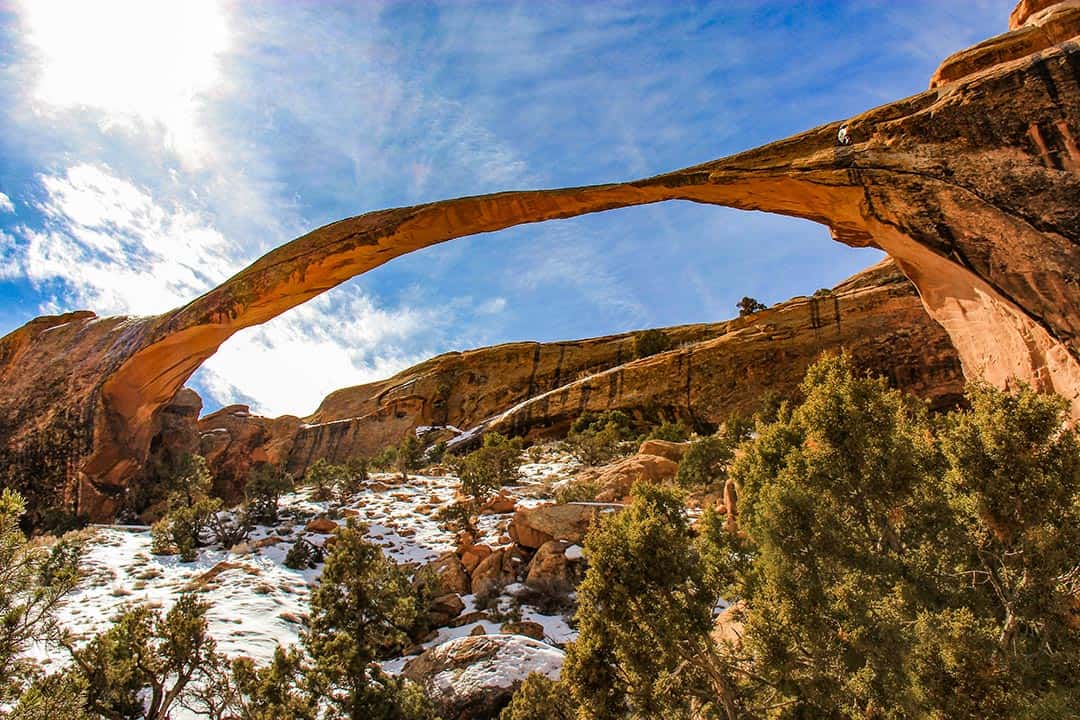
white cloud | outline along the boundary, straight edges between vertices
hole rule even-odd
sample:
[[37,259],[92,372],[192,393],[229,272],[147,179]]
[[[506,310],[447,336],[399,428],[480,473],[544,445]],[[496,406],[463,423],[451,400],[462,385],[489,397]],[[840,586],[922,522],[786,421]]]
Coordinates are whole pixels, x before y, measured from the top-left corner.
[[40,228],[19,227],[18,242],[5,243],[3,253],[8,276],[15,269],[45,292],[53,282],[63,283],[63,300],[54,295],[48,302],[51,308],[63,306],[89,307],[100,313],[153,314],[179,306],[221,281],[240,267],[222,235],[198,212],[179,206],[161,206],[147,191],[112,175],[108,168],[84,164],[71,167],[62,175],[44,175],[39,178],[46,195],[37,206],[45,221]]
[[495,297],[479,304],[476,308],[476,314],[481,315],[498,315],[505,311],[508,303],[505,297]]
[[[25,277],[48,293],[40,308],[48,313],[88,307],[100,313],[131,314],[159,313],[179,306],[215,286],[245,263],[202,213],[184,206],[160,204],[149,192],[111,174],[105,166],[77,165],[60,175],[40,176],[44,197],[37,206],[46,220],[42,229],[18,228],[14,236],[0,232],[0,277]],[[458,309],[451,305],[437,309],[408,305],[386,310],[355,287],[346,286],[321,296],[264,325],[240,332],[207,361],[196,379],[220,403],[248,401],[258,413],[276,414],[312,412],[323,397],[336,388],[383,378],[428,356],[429,352],[406,349],[448,326]]]
[[14,213],[15,209],[14,205],[10,198],[5,194],[0,191],[0,213]]
[[26,0],[23,9],[28,41],[37,50],[40,65],[35,97],[44,110],[93,108],[103,113],[102,125],[127,127],[137,123],[158,124],[165,129],[167,143],[196,165],[207,149],[197,118],[204,94],[220,81],[219,55],[229,47],[229,34],[223,10],[216,0],[188,0],[169,2],[147,2],[143,0],[99,0],[73,3],[62,0]]
[[409,352],[403,349],[419,336],[448,320],[449,314],[407,307],[389,310],[378,307],[367,297],[351,288],[315,299],[261,326],[241,331],[204,364],[196,378],[199,384],[218,398],[246,399],[256,412],[267,415],[296,414],[303,415],[314,411],[322,398],[335,389],[385,378],[429,356],[429,352]]

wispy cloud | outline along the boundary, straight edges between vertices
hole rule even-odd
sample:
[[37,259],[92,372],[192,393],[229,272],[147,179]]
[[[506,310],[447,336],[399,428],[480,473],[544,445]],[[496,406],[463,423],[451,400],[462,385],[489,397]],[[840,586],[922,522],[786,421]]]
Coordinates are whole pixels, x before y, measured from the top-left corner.
[[0,213],[15,213],[15,206],[9,197],[0,191]]
[[[46,196],[35,206],[44,220],[37,229],[21,225],[3,249],[8,274],[16,270],[46,294],[45,308],[57,310],[64,306],[92,307],[103,313],[152,314],[179,306],[222,280],[238,267],[226,241],[200,214],[179,206],[164,207],[156,203],[147,191],[111,174],[105,167],[82,164],[71,167],[63,175],[44,175],[38,178]],[[63,298],[55,290],[58,284],[63,286]]]

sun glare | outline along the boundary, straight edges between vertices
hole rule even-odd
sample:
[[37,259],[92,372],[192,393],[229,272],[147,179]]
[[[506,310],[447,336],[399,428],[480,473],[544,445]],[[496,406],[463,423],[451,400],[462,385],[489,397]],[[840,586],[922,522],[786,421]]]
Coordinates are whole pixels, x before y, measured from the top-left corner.
[[54,108],[91,107],[102,111],[108,124],[130,125],[137,122],[159,124],[164,130],[167,143],[190,159],[200,148],[197,117],[202,94],[216,85],[220,77],[218,55],[228,48],[229,35],[224,11],[216,0],[186,0],[182,2],[148,2],[144,0],[97,0],[93,2],[69,2],[61,0],[27,0],[22,7],[29,41],[38,53],[39,75],[35,95],[38,102]]

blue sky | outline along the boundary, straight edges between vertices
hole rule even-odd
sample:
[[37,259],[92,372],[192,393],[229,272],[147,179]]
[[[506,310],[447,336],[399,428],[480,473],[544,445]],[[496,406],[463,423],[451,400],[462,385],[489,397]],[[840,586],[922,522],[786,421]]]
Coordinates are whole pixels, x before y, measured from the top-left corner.
[[[921,91],[942,57],[1005,29],[1012,0],[812,2],[420,2],[374,3],[97,0],[89,2],[0,2],[0,285],[0,334],[40,314],[87,307],[101,314],[150,314],[183,304],[279,244],[327,222],[375,209],[491,191],[598,183],[645,176],[724,156]],[[566,339],[730,317],[743,294],[771,303],[833,284],[881,257],[831,242],[825,228],[794,219],[670,202],[468,238],[400,258],[228,343],[192,379],[209,408],[242,401],[263,412],[307,414],[333,388],[380,378],[438,352],[506,341]]]

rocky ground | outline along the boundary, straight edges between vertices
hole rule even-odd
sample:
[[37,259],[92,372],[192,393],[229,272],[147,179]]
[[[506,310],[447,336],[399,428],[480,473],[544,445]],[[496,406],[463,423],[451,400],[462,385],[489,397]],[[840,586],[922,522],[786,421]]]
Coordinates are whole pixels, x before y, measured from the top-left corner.
[[[384,662],[389,672],[400,672],[446,695],[459,708],[500,702],[498,688],[509,689],[534,670],[557,676],[562,664],[561,647],[576,635],[571,623],[574,579],[582,570],[581,539],[595,505],[550,505],[554,487],[576,474],[577,463],[551,447],[521,467],[521,484],[507,487],[479,523],[480,536],[465,542],[439,525],[435,514],[454,499],[459,480],[451,474],[400,475],[375,473],[364,490],[342,501],[314,502],[307,488],[283,497],[277,525],[256,527],[247,542],[229,549],[203,548],[194,562],[184,563],[176,556],[152,555],[149,528],[137,526],[97,526],[89,528],[84,579],[63,607],[61,622],[78,637],[86,638],[105,629],[124,604],[143,603],[167,610],[183,592],[194,592],[209,603],[210,630],[221,651],[230,656],[246,655],[266,662],[277,644],[296,643],[307,617],[309,597],[323,566],[295,571],[284,564],[289,549],[301,538],[322,547],[338,527],[352,517],[368,526],[367,535],[390,557],[414,574],[427,565],[438,579],[438,596],[429,613],[433,630],[402,655]],[[546,514],[545,508],[556,508],[555,525],[541,517],[536,528],[519,519],[530,513]],[[48,664],[64,663],[64,654],[40,647],[35,653]]]

